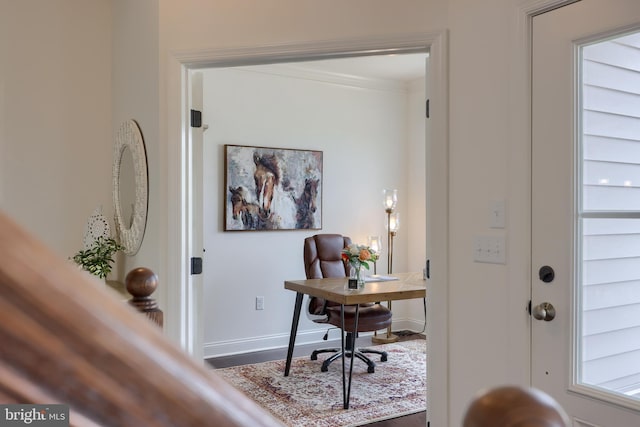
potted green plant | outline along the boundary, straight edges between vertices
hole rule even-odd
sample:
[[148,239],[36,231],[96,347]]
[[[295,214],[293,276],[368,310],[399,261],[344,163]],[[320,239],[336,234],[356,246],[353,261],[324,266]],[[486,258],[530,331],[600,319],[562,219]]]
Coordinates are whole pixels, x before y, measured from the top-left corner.
[[73,261],[77,264],[84,270],[104,280],[107,275],[111,272],[114,254],[124,249],[122,245],[118,244],[114,239],[105,237],[98,237],[90,248],[78,251],[73,257]]

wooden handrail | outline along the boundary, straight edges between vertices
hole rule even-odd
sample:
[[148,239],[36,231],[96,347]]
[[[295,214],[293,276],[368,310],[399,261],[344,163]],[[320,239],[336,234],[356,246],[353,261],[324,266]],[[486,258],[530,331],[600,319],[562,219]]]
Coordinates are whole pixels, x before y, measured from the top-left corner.
[[0,344],[0,403],[18,403],[67,404],[70,408],[70,424],[74,426],[217,426],[224,427],[282,426],[277,420],[223,380],[201,362],[193,359],[165,337],[157,326],[150,322],[139,322],[139,313],[103,286],[99,286],[70,263],[58,257],[0,211]]

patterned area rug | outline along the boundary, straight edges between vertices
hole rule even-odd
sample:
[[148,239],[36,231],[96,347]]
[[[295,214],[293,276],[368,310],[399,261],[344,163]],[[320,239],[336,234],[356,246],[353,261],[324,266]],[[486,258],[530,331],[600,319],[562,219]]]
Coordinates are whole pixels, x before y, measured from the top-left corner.
[[[218,369],[214,371],[269,411],[286,425],[292,427],[344,427],[359,426],[381,420],[393,418],[426,410],[426,341],[420,339],[375,346],[388,352],[388,362],[379,362],[377,357],[375,373],[367,373],[365,364],[357,359],[354,366],[349,409],[343,410],[341,363],[338,359],[330,365],[328,372],[320,372],[322,360],[330,355],[320,354],[317,361],[311,361],[308,356],[293,359],[289,377],[283,377],[285,360]],[[348,373],[350,360],[346,359],[346,368]]]

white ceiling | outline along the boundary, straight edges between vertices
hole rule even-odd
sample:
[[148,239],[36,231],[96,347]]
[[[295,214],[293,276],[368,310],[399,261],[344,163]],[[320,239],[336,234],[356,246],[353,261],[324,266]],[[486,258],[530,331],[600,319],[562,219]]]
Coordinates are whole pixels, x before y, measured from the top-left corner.
[[294,64],[296,68],[306,68],[313,70],[328,72],[352,76],[375,79],[382,79],[406,82],[425,76],[427,52],[418,54],[400,54],[386,55],[366,56],[324,60],[317,60],[305,62],[298,62]]

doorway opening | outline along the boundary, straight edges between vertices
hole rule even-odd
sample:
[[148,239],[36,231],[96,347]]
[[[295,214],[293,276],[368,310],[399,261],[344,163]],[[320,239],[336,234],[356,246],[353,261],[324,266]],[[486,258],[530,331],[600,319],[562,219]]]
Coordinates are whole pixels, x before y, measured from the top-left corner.
[[[202,276],[190,275],[191,257],[203,257],[203,247],[195,230],[202,226],[203,217],[198,217],[198,203],[192,191],[193,172],[198,170],[198,159],[193,159],[194,143],[198,144],[198,132],[188,126],[189,111],[197,98],[191,90],[198,71],[203,69],[326,59],[385,54],[429,53],[430,63],[428,78],[432,93],[430,97],[430,143],[425,148],[428,161],[426,183],[427,187],[426,256],[431,262],[432,270],[426,286],[435,285],[430,292],[432,299],[427,301],[428,325],[437,325],[437,329],[427,326],[433,347],[427,363],[438,363],[439,370],[431,369],[427,380],[442,393],[429,399],[429,407],[447,407],[448,378],[446,374],[438,375],[436,371],[446,373],[442,367],[448,365],[447,322],[448,317],[447,272],[448,222],[448,79],[446,59],[447,33],[439,32],[375,40],[353,40],[232,50],[175,53],[169,68],[169,79],[180,83],[169,90],[169,104],[182,105],[181,111],[170,113],[168,132],[182,141],[182,145],[168,148],[167,155],[169,159],[168,186],[169,200],[177,202],[170,205],[166,216],[177,219],[168,223],[170,239],[168,258],[181,261],[167,264],[167,278],[177,284],[168,294],[167,313],[176,321],[168,331],[195,359],[202,360],[203,355]],[[446,422],[446,414],[440,414],[436,421]],[[366,165],[359,164],[360,170],[367,170]],[[432,306],[432,301],[437,301],[437,306]]]
[[[283,291],[283,279],[304,278],[301,243],[304,238],[317,233],[337,233],[347,235],[355,242],[366,244],[369,236],[385,236],[385,213],[382,203],[382,188],[398,188],[400,196],[398,210],[403,220],[395,242],[395,272],[420,271],[424,268],[426,200],[425,177],[425,99],[426,53],[383,55],[201,70],[203,85],[203,155],[203,174],[202,184],[204,265],[203,280],[204,358],[270,349],[287,345],[293,293]],[[231,188],[229,159],[225,157],[224,147],[241,148],[248,155],[258,150],[266,155],[305,151],[322,154],[322,169],[317,178],[316,222],[308,228],[287,231],[287,215],[301,184],[293,180],[295,165],[280,165],[281,179],[274,191],[271,220],[276,225],[266,232],[251,221],[245,224],[241,215],[234,217],[230,204],[241,181],[247,205],[259,206],[254,181],[252,158],[246,159],[246,171],[234,171],[235,185]],[[420,301],[398,302],[394,307],[394,330],[424,330],[423,305]],[[304,317],[298,335],[298,343],[319,342],[326,330]],[[387,271],[386,259],[377,261],[379,271]],[[337,339],[338,331],[331,331],[328,338]]]

